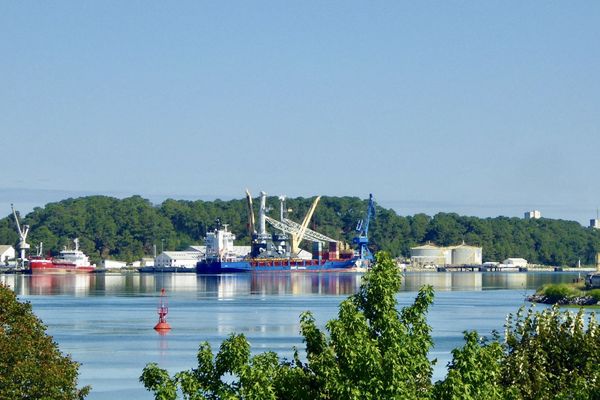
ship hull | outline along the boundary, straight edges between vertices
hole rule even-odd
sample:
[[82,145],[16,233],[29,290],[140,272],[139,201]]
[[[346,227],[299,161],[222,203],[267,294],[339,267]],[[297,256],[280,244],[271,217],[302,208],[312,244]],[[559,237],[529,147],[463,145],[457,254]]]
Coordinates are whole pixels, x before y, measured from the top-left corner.
[[31,260],[29,269],[32,274],[53,274],[76,273],[90,273],[95,271],[95,266],[78,266],[71,264],[58,263],[54,263],[50,260],[36,261]]
[[278,271],[301,272],[349,272],[362,271],[356,267],[356,258],[344,260],[324,260],[320,262],[316,260],[252,260],[230,261],[202,261],[197,264],[197,273],[202,274],[234,273],[251,272],[263,272]]

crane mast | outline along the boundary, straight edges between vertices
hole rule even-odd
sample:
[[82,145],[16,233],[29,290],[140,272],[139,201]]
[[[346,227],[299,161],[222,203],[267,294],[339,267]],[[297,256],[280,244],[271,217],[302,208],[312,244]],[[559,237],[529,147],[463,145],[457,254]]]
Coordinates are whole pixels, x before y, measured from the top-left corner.
[[356,229],[359,235],[354,238],[353,243],[357,245],[357,250],[359,258],[370,261],[374,258],[371,252],[368,247],[368,235],[369,227],[371,219],[375,217],[375,205],[372,193],[369,196],[369,202],[365,218],[358,221]]
[[20,239],[19,241],[20,259],[21,265],[23,266],[25,262],[26,258],[26,251],[31,247],[26,241],[27,236],[30,228],[28,225],[24,225],[21,227],[18,216],[15,209],[13,204],[11,204],[11,207],[17,228]]

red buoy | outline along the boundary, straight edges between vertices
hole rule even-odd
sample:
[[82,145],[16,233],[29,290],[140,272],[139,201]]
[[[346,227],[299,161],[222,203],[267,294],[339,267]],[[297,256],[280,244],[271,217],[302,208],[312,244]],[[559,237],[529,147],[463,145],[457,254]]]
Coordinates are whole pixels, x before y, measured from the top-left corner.
[[166,322],[166,316],[168,313],[168,305],[166,299],[166,293],[164,287],[161,290],[161,295],[157,311],[159,316],[158,322],[154,328],[156,330],[160,333],[163,333],[171,329],[170,325]]

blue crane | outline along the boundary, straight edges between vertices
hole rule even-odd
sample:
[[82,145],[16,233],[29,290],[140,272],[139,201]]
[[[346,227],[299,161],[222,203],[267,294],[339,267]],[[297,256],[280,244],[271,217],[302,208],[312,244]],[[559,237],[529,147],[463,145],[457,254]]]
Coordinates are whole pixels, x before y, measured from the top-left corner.
[[370,194],[368,207],[365,218],[358,221],[356,228],[358,235],[353,239],[353,243],[357,245],[357,250],[359,259],[363,260],[372,261],[374,257],[368,247],[368,232],[371,219],[375,217],[375,205],[372,194]]

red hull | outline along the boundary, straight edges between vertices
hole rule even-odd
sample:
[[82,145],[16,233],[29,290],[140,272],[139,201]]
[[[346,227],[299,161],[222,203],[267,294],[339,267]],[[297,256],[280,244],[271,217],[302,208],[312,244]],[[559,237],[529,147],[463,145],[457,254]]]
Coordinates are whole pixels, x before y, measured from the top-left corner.
[[55,263],[51,260],[47,259],[41,260],[30,260],[30,269],[32,273],[89,273],[95,271],[95,266],[76,266],[73,264],[59,263]]

